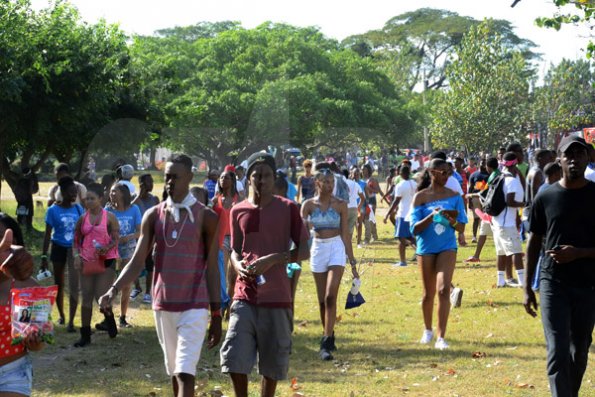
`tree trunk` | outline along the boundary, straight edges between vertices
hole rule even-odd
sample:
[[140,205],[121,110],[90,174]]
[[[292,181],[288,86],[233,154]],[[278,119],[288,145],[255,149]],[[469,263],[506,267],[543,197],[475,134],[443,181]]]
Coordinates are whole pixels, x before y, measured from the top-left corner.
[[74,179],[78,181],[81,177],[81,172],[83,169],[85,160],[86,160],[88,152],[88,148],[84,148],[86,149],[83,149],[79,152],[80,158],[78,166],[78,170]]
[[151,170],[156,170],[156,165],[155,167],[156,161],[156,152],[157,148],[152,146],[150,149],[149,161],[150,163],[148,169]]

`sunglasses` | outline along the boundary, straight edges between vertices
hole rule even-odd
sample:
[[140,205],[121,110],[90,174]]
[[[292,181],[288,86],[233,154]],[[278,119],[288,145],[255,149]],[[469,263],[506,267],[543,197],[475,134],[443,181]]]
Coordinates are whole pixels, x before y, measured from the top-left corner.
[[430,170],[432,173],[437,174],[444,176],[447,176],[448,175],[448,171],[446,170]]

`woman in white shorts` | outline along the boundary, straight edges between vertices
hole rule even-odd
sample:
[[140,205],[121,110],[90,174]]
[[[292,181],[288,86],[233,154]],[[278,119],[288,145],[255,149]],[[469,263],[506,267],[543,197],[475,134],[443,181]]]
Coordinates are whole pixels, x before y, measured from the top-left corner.
[[301,210],[302,217],[309,227],[314,230],[314,237],[311,249],[310,264],[314,276],[319,304],[320,314],[324,332],[320,345],[320,357],[324,360],[329,360],[333,358],[331,351],[336,350],[334,332],[334,328],[336,316],[338,290],[348,256],[353,276],[357,279],[356,261],[354,257],[348,227],[348,211],[346,202],[332,196],[334,184],[334,177],[330,169],[324,168],[315,174],[316,195],[312,198],[305,201]]

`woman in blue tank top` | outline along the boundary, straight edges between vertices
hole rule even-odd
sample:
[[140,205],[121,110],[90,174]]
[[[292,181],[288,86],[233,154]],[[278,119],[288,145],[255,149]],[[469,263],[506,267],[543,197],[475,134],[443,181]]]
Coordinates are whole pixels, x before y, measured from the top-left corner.
[[457,243],[455,232],[463,232],[467,219],[464,203],[461,196],[457,193],[445,187],[449,172],[447,163],[441,159],[434,159],[424,173],[413,201],[411,217],[411,230],[417,241],[417,259],[421,270],[424,291],[423,292],[422,309],[425,327],[420,343],[425,344],[430,343],[433,337],[432,324],[432,314],[436,292],[438,292],[438,314],[437,331],[438,337],[434,347],[442,350],[449,347],[444,338],[450,309],[450,290],[452,278],[456,261]]
[[319,351],[321,359],[330,361],[333,357],[331,351],[336,350],[334,334],[334,326],[336,318],[337,296],[346,261],[347,256],[351,265],[353,277],[358,278],[359,276],[355,267],[356,263],[352,249],[348,226],[348,217],[347,202],[332,196],[335,178],[330,169],[324,168],[315,174],[315,182],[317,195],[310,199],[305,201],[302,206],[301,213],[305,223],[314,230],[314,237],[311,249],[310,266],[314,276],[319,304],[320,314],[324,332]]

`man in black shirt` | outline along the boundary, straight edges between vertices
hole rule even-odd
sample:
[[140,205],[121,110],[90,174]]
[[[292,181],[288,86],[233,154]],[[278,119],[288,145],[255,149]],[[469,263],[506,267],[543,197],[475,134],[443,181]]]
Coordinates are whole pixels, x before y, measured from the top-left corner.
[[562,139],[559,148],[563,178],[536,196],[532,206],[530,218],[530,235],[527,248],[527,258],[524,288],[525,292],[524,305],[527,313],[536,317],[537,303],[531,285],[544,237],[546,254],[540,274],[540,289],[543,324],[547,347],[547,369],[552,397],[578,396],[583,375],[586,369],[595,321],[595,234],[592,229],[595,224],[595,212],[591,209],[595,200],[595,184],[584,179],[584,172],[588,162],[587,145],[583,139],[576,136],[569,136]]

